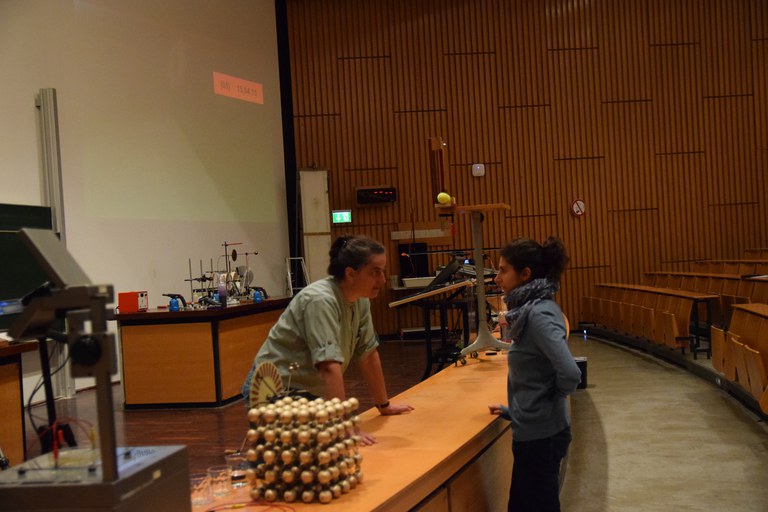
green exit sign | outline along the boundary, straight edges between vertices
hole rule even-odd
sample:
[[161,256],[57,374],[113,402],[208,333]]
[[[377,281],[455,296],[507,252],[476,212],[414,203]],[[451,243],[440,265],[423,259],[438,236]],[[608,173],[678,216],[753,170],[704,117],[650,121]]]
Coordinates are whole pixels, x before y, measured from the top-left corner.
[[352,215],[351,210],[333,210],[332,213],[332,224],[352,223]]

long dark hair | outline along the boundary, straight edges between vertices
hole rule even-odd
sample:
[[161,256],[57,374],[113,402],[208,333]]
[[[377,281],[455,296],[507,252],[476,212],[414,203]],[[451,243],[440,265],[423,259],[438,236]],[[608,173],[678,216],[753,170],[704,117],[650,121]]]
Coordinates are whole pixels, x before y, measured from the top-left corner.
[[362,236],[341,236],[334,241],[329,252],[330,260],[327,272],[339,281],[343,280],[346,268],[349,267],[358,270],[370,261],[371,256],[385,253],[385,248],[378,242],[368,237]]
[[565,247],[559,238],[551,236],[542,244],[527,238],[519,238],[506,245],[501,249],[500,256],[520,274],[527,266],[532,272],[532,279],[545,278],[553,282],[558,282],[569,261]]

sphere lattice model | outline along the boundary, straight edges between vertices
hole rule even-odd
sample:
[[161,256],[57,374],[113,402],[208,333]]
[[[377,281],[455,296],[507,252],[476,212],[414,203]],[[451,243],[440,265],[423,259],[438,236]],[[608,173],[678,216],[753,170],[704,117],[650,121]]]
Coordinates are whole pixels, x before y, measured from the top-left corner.
[[360,406],[356,397],[343,401],[336,398],[327,401],[322,399],[311,400],[287,396],[272,403],[251,408],[248,412],[248,419],[251,425],[245,437],[249,446],[247,457],[250,467],[246,476],[251,486],[251,498],[257,500],[294,502],[295,501],[328,503],[353,489],[362,482],[361,462],[362,458],[358,450],[361,440],[357,434],[360,418],[352,413]]

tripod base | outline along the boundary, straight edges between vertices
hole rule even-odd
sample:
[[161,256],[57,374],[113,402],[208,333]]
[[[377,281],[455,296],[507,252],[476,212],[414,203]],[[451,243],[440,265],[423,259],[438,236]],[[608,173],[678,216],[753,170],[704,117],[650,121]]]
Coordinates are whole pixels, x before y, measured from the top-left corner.
[[466,355],[484,350],[508,350],[510,345],[511,344],[496,339],[485,325],[481,325],[476,339],[472,344],[462,349],[460,355],[462,357],[466,357]]

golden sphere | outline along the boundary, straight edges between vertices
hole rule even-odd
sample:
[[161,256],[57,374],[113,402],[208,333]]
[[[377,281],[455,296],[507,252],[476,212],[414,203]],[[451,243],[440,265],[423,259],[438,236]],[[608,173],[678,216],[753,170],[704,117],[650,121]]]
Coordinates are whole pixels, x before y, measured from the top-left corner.
[[338,498],[341,496],[342,492],[341,486],[337,484],[333,485],[332,485],[330,489],[332,493],[334,498]]
[[287,503],[291,503],[295,501],[296,499],[296,491],[289,489],[290,490],[286,490],[283,494],[283,500]]
[[277,492],[273,489],[266,489],[264,492],[264,499],[269,502],[274,502],[277,498]]
[[260,417],[260,412],[257,408],[253,408],[248,411],[248,421],[252,423],[257,423]]
[[307,465],[311,463],[313,459],[313,455],[311,451],[302,451],[299,455],[299,460],[302,465]]
[[329,483],[332,478],[332,473],[328,470],[322,470],[317,473],[317,481],[321,484],[325,485],[325,484]]
[[259,437],[259,433],[258,430],[254,429],[249,429],[247,432],[246,436],[249,442],[253,443],[253,442],[257,441]]
[[302,483],[306,485],[311,484],[314,480],[314,474],[313,472],[308,470],[303,470],[300,476]]
[[280,415],[280,422],[284,425],[289,425],[293,420],[293,414],[291,411],[287,410],[283,410],[281,414]]
[[319,444],[324,445],[328,444],[331,440],[331,434],[326,430],[325,430],[318,432],[318,433],[316,438]]
[[275,420],[277,416],[277,413],[275,409],[271,409],[267,408],[264,412],[262,416],[263,419],[265,424],[269,424],[274,423]]
[[263,461],[267,464],[272,464],[275,462],[276,458],[276,454],[274,451],[270,450],[266,450],[262,455]]
[[326,504],[331,502],[333,498],[333,493],[329,490],[324,490],[319,493],[318,499],[319,498],[320,503]]
[[311,439],[311,435],[309,431],[305,430],[301,430],[303,431],[299,431],[297,435],[297,439],[299,443],[305,445],[309,443]]
[[306,503],[310,503],[314,501],[315,494],[314,491],[310,490],[304,490],[302,494],[302,501]]
[[317,459],[319,464],[323,465],[327,465],[330,462],[331,458],[330,454],[326,451],[322,451],[317,454]]
[[249,493],[252,500],[256,501],[260,500],[261,496],[261,488],[259,487],[252,487]]
[[295,474],[290,470],[286,470],[281,473],[281,478],[284,483],[289,484],[293,483],[293,482],[295,478]]

